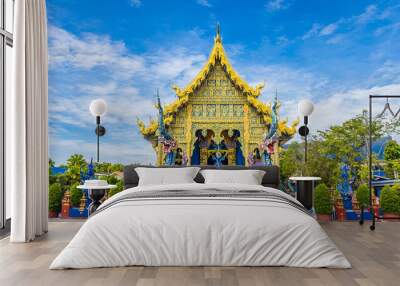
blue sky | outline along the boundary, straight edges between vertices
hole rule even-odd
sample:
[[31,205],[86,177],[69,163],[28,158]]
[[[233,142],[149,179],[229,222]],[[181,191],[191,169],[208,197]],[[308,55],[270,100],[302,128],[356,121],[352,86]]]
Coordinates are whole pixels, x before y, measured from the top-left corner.
[[276,88],[282,104],[280,117],[292,120],[297,117],[297,102],[303,98],[310,98],[315,104],[315,110],[310,119],[313,130],[323,129],[353,116],[367,107],[369,93],[400,94],[400,1],[376,1],[354,0],[319,1],[279,0],[249,1],[199,0],[175,1],[123,0],[116,1],[94,0],[48,0],[49,52],[49,97],[50,157],[62,164],[71,153],[83,153],[86,158],[95,157],[96,151],[94,128],[95,121],[88,109],[91,99],[102,98],[108,102],[109,110],[103,120],[108,133],[102,139],[101,160],[126,163],[139,162],[146,163],[153,162],[154,156],[151,146],[140,135],[135,123],[137,117],[147,120],[155,115],[154,102],[155,89],[159,88],[163,102],[167,103],[175,99],[170,87],[174,83],[182,87],[189,83],[205,62],[212,46],[216,23],[220,22],[224,46],[235,69],[251,84],[266,83],[261,99],[269,102]]

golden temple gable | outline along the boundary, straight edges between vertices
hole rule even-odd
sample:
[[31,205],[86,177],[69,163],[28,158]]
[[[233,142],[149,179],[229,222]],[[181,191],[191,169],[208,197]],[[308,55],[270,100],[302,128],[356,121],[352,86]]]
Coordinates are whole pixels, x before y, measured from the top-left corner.
[[[271,163],[278,164],[278,146],[288,140],[296,133],[297,121],[288,127],[286,120],[279,120],[277,112],[279,108],[277,100],[274,105],[261,102],[258,98],[265,84],[261,84],[252,87],[238,75],[229,62],[222,44],[221,36],[218,28],[214,41],[214,45],[206,64],[189,85],[182,89],[176,86],[172,87],[177,96],[175,101],[163,107],[159,105],[161,120],[152,120],[147,127],[142,120],[138,120],[138,126],[143,136],[151,142],[157,154],[157,165],[166,164],[167,160],[169,165],[180,164],[205,165],[244,165],[255,164],[259,160],[263,161],[261,157],[269,155]],[[166,134],[174,140],[173,146],[165,146],[165,139],[160,145],[160,133]],[[269,147],[261,144],[268,139]],[[267,134],[272,132],[270,138],[266,138]],[[170,152],[170,158],[166,158],[168,152]]]

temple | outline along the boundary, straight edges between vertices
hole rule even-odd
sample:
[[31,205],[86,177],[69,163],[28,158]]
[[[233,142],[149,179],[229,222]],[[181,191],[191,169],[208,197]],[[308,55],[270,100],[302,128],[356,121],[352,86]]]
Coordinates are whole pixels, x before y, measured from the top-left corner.
[[208,60],[202,69],[189,85],[182,89],[176,86],[171,87],[178,97],[175,101],[163,107],[159,96],[157,107],[159,111],[158,120],[153,120],[146,126],[144,122],[138,119],[137,123],[141,133],[152,145],[157,155],[157,165],[267,165],[274,164],[279,165],[279,146],[289,140],[296,132],[297,121],[288,127],[286,120],[280,120],[278,115],[279,103],[275,94],[271,104],[263,103],[258,99],[265,84],[258,84],[253,88],[237,74],[229,62],[223,47],[219,26],[218,26],[212,50]]

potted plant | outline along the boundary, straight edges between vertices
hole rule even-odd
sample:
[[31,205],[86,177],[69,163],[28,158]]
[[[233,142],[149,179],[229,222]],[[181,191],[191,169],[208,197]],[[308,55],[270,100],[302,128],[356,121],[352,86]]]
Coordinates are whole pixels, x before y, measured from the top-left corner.
[[58,183],[54,183],[49,186],[49,217],[52,218],[58,217],[58,215],[61,210],[61,203],[63,195],[61,185]]
[[391,187],[387,186],[386,186],[382,189],[380,197],[380,203],[384,214],[384,218],[400,218],[400,185],[395,185]]
[[332,213],[332,207],[333,207],[331,194],[328,188],[325,184],[321,183],[315,189],[314,203],[316,214],[317,212],[317,219],[320,221],[331,221]]

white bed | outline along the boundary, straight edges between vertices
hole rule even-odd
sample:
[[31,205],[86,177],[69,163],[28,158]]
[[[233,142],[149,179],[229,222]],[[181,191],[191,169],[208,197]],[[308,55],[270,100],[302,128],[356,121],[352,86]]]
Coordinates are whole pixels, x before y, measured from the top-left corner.
[[[128,189],[114,196],[101,205],[97,214],[88,219],[73,239],[51,264],[50,269],[108,267],[135,265],[156,266],[277,266],[351,268],[350,263],[313,218],[302,211],[295,199],[278,190],[261,186],[232,184],[201,184],[193,183],[161,186],[145,186]],[[175,190],[188,194],[162,197],[134,197],[139,194],[163,192]],[[224,192],[239,192],[246,194],[239,197],[234,195],[221,197],[213,195],[190,196],[191,192],[207,193]],[[251,191],[264,191],[272,198],[253,197]]]

